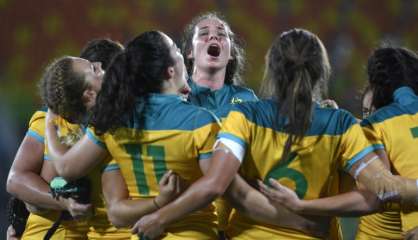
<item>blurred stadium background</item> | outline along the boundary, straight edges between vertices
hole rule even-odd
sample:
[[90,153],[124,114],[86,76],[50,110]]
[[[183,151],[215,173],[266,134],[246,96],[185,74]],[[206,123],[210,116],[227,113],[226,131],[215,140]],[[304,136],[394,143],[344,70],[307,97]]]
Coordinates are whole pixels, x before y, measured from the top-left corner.
[[305,28],[317,34],[323,41],[329,53],[333,71],[329,92],[331,98],[335,99],[341,107],[349,110],[358,116],[360,112],[359,92],[366,82],[365,66],[367,57],[373,48],[384,42],[407,47],[416,51],[418,47],[418,0],[317,0],[313,1],[293,0],[221,0],[207,1],[177,0],[163,1],[131,0],[115,1],[93,0],[39,0],[35,1],[13,0],[0,0],[0,153],[2,166],[0,170],[0,236],[5,236],[6,226],[5,207],[8,196],[5,190],[6,177],[15,153],[27,127],[27,123],[31,114],[41,105],[36,84],[46,64],[53,59],[62,55],[78,55],[83,45],[92,38],[107,37],[123,43],[144,30],[157,29],[164,31],[179,43],[184,26],[197,14],[208,11],[217,11],[225,15],[233,30],[244,40],[248,64],[245,76],[248,86],[257,91],[263,74],[265,53],[273,39],[279,33],[294,27]]

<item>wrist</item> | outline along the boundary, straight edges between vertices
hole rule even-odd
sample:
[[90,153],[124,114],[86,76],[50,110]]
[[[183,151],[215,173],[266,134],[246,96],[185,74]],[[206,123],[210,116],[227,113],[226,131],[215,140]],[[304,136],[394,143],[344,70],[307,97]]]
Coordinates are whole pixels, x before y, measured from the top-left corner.
[[161,208],[161,206],[157,200],[157,197],[154,197],[152,201],[153,201],[154,206],[156,209],[157,210]]
[[158,209],[161,208],[167,204],[168,204],[169,200],[168,202],[165,197],[163,197],[160,195],[159,195],[155,197],[154,200],[154,205],[156,204],[158,207]]
[[301,213],[305,212],[308,205],[307,201],[303,200],[300,200],[296,203],[298,204],[293,205],[293,206],[292,210],[297,213]]

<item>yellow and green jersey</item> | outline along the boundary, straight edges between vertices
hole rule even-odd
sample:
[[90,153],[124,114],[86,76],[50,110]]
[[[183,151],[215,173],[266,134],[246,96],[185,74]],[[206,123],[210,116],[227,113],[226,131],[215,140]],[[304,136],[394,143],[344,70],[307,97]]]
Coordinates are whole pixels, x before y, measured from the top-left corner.
[[[269,178],[276,179],[282,184],[295,190],[298,196],[303,199],[315,199],[337,194],[339,188],[334,188],[340,170],[349,171],[354,163],[360,160],[364,156],[373,151],[373,147],[366,138],[360,126],[351,114],[343,110],[314,107],[312,122],[305,136],[300,142],[293,144],[289,158],[284,161],[280,160],[288,134],[285,129],[287,119],[277,114],[278,102],[269,100],[254,102],[249,102],[234,106],[233,110],[229,113],[217,138],[225,139],[241,146],[246,151],[241,165],[240,174],[247,180],[262,179],[267,182]],[[232,218],[228,235],[234,239],[299,239],[314,239],[316,238],[297,231],[256,222],[243,216],[238,211]]]
[[[418,179],[418,164],[416,160],[418,153],[418,96],[416,96],[411,88],[405,87],[401,87],[394,92],[393,97],[393,103],[378,110],[366,119],[361,122],[366,135],[375,146],[386,151],[391,164],[391,169],[393,173],[409,178]],[[418,226],[418,212],[406,212],[406,209],[399,212],[393,211],[362,217],[361,221],[360,230],[368,234],[377,235],[394,239],[403,239],[401,233]]]
[[[32,240],[43,239],[43,238],[54,222],[58,219],[60,212],[51,210],[44,213],[38,215],[31,213],[28,218],[24,233],[23,234],[21,240]],[[66,227],[59,227],[52,237],[51,239],[86,239],[87,225],[83,222],[74,222],[76,221],[64,223]],[[44,144],[45,138],[45,126],[46,108],[42,108],[34,113],[31,118],[29,123],[29,127],[26,135],[31,137],[35,139],[40,143]]]
[[[85,235],[90,239],[130,239],[131,235],[129,229],[118,229],[111,224],[107,217],[104,199],[102,192],[101,175],[103,171],[110,171],[115,169],[113,165],[111,165],[111,158],[108,158],[92,170],[87,176],[90,181],[91,198],[91,202],[94,208],[94,212],[93,216],[85,221],[78,221],[80,223],[85,222],[86,230]],[[70,147],[74,145],[85,133],[85,127],[78,124],[73,124],[60,117],[59,116],[55,123],[57,126],[57,133],[61,142]],[[45,147],[45,159],[49,159],[48,156],[47,146]],[[63,227],[67,224],[71,224],[72,220],[63,222]]]
[[[95,135],[93,129],[88,129],[87,134],[93,142],[106,149],[116,161],[125,180],[131,199],[140,199],[154,197],[159,194],[159,187],[158,183],[166,171],[172,170],[190,183],[194,182],[202,176],[199,165],[199,161],[204,161],[211,156],[213,146],[219,127],[216,117],[211,113],[204,109],[183,101],[177,95],[151,94],[146,101],[145,105],[141,102],[137,103],[136,110],[131,117],[127,117],[123,125],[117,129],[99,136]],[[166,229],[167,239],[171,237],[179,239],[212,239],[216,238],[215,227],[216,218],[213,207],[209,207],[194,213],[171,225]]]

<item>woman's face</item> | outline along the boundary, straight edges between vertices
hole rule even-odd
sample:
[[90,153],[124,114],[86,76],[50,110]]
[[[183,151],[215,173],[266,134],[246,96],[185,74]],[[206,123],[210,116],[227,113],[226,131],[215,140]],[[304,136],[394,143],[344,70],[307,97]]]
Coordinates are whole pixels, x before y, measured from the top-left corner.
[[231,54],[231,40],[228,34],[229,30],[228,27],[223,22],[216,18],[209,18],[203,20],[196,25],[192,41],[192,51],[187,57],[194,60],[194,66],[199,69],[199,68],[209,70],[226,68],[229,60],[232,59]]
[[72,60],[73,60],[73,71],[77,73],[85,76],[85,80],[89,85],[93,91],[97,93],[100,91],[103,79],[105,73],[103,69],[101,67],[101,63],[99,62],[93,62],[93,63],[85,59],[81,58],[74,57]]
[[185,67],[183,55],[182,55],[180,50],[177,46],[172,39],[165,34],[161,33],[170,51],[170,55],[174,62],[173,70],[174,70],[173,76],[173,80],[175,91],[180,94],[187,94],[190,88],[189,87],[187,83],[187,74],[186,67]]

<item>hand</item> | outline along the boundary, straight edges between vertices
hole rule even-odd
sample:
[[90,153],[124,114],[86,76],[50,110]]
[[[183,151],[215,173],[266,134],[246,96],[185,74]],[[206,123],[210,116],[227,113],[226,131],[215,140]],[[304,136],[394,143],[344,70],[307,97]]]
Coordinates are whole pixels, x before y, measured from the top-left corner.
[[7,240],[18,240],[21,239],[16,236],[16,233],[12,225],[9,225],[8,229],[7,230]]
[[263,182],[259,181],[258,182],[260,191],[274,204],[280,204],[293,211],[298,213],[303,211],[303,200],[300,200],[299,198],[294,191],[282,185],[275,180],[271,178],[269,180],[271,187],[266,186]]
[[160,193],[159,194],[155,199],[155,200],[159,207],[165,206],[167,204],[177,197],[182,192],[186,189],[186,181],[176,174],[171,170],[169,170],[164,174],[159,183],[159,189]]
[[418,226],[414,228],[405,233],[404,238],[406,240],[418,240]]
[[320,106],[324,108],[340,109],[339,108],[337,104],[334,100],[330,99],[324,99],[326,100],[322,100],[320,103]]
[[86,218],[87,217],[92,216],[93,212],[92,208],[92,204],[82,204],[77,202],[72,198],[68,198],[68,199],[60,197],[59,201],[65,210],[67,210],[74,219]]
[[135,223],[131,230],[132,234],[137,234],[141,240],[141,236],[145,239],[153,239],[158,237],[163,234],[165,227],[161,221],[161,217],[159,216],[158,211],[151,214],[145,216]]

